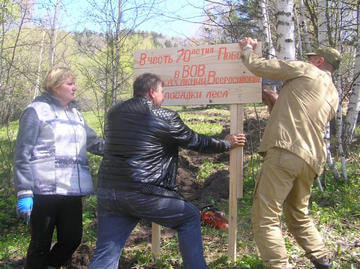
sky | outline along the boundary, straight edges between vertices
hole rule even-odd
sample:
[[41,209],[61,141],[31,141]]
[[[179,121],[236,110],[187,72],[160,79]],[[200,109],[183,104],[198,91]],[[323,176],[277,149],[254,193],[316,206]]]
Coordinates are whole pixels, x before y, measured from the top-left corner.
[[[202,13],[202,9],[204,5],[204,0],[156,0],[156,13],[151,16],[146,15],[142,17],[148,19],[135,29],[137,30],[152,31],[171,37],[190,37],[194,36],[200,27],[200,23],[203,19]],[[63,5],[58,14],[58,23],[60,28],[73,31],[81,31],[85,29],[96,31],[100,31],[99,24],[94,21],[89,20],[89,14],[96,9],[90,6],[87,2],[95,0],[62,0]],[[53,16],[54,8],[54,4],[49,9],[49,0],[38,0],[39,5],[36,14],[41,18],[48,18]],[[148,4],[151,0],[122,0],[124,5],[123,9],[125,14],[124,21],[130,22],[131,18],[135,17],[134,12],[131,8],[135,2],[141,2]],[[96,0],[97,5],[103,10],[101,3],[104,1]],[[50,0],[54,3],[57,0]],[[176,19],[180,17],[184,20]],[[117,2],[116,0],[112,2]]]
[[[200,23],[203,21],[202,9],[204,5],[204,0],[166,0],[164,3],[163,16],[156,16],[149,21],[140,26],[141,30],[158,32],[169,36],[175,36],[190,37],[195,35],[201,25]],[[180,17],[184,19],[182,21],[175,17]]]

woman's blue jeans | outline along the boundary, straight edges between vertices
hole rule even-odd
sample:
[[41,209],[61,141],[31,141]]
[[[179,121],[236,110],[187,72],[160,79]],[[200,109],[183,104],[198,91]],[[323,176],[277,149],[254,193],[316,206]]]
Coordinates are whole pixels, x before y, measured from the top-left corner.
[[176,230],[178,234],[179,246],[185,269],[200,269],[207,268],[203,253],[200,218],[199,210],[192,204],[186,201],[180,199],[146,194],[136,191],[130,191],[103,189],[98,189],[98,216],[97,239],[96,248],[89,269],[117,269],[120,256],[125,243],[131,232],[140,219],[145,219]]

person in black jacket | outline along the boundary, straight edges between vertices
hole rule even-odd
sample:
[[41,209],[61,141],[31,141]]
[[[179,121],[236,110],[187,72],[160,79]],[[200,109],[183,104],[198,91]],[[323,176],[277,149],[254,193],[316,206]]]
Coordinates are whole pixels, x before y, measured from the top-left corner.
[[125,243],[129,235],[140,219],[146,219],[164,226],[175,229],[178,233],[179,245],[185,269],[189,268],[198,269],[207,268],[203,253],[199,210],[192,204],[184,200],[177,190],[175,181],[177,169],[179,147],[190,149],[205,153],[214,153],[223,152],[237,146],[244,146],[246,139],[244,134],[227,135],[225,140],[215,139],[195,132],[185,125],[176,112],[160,107],[164,99],[161,79],[156,74],[146,73],[136,78],[133,85],[134,97],[126,101],[118,103],[110,109],[105,126],[105,146],[103,160],[99,170],[98,190],[97,194],[98,208],[98,224],[96,248],[90,264],[90,269],[111,268],[118,269],[118,262]]

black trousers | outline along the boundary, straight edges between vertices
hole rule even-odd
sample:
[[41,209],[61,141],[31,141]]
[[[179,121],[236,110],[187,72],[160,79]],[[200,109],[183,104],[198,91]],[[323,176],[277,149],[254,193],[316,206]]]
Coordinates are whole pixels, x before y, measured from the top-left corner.
[[[70,258],[81,242],[82,234],[82,200],[80,196],[43,195],[35,195],[33,207],[30,220],[31,235],[31,239],[27,253],[25,265],[25,269],[41,269],[50,266],[58,267],[64,265]],[[55,226],[57,233],[57,241],[51,248],[51,243]]]

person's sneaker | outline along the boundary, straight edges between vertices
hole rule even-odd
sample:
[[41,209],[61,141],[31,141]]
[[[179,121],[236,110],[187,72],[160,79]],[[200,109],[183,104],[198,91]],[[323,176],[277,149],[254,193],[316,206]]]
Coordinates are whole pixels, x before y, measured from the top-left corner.
[[200,210],[201,222],[202,225],[207,225],[220,230],[224,230],[228,229],[228,221],[225,217],[225,214],[222,212],[217,208],[211,205],[209,205],[204,207]]

